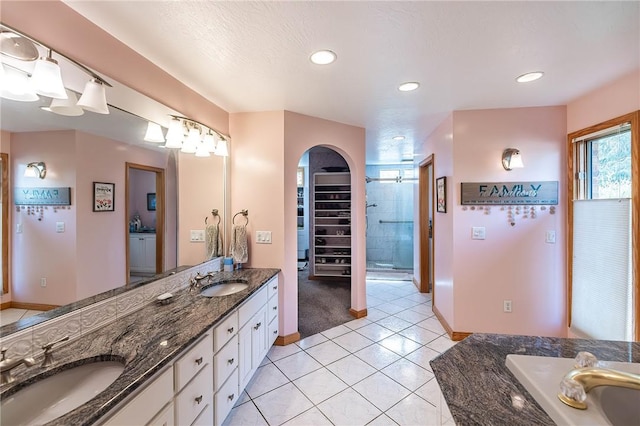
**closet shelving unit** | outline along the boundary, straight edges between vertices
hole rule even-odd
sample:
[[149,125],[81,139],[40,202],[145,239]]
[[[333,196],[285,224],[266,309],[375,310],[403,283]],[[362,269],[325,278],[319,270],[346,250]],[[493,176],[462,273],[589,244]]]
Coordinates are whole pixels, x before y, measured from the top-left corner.
[[341,277],[345,278],[351,276],[351,196],[350,173],[335,172],[331,173],[315,173],[313,185],[313,222],[311,247],[314,255],[313,266],[313,276],[318,277]]

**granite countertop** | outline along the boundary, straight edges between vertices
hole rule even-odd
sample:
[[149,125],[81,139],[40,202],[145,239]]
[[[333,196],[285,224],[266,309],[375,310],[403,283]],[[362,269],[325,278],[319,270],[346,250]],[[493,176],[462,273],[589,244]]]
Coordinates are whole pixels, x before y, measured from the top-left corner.
[[553,421],[525,389],[505,365],[507,354],[513,354],[573,358],[581,351],[592,352],[598,359],[610,361],[640,362],[640,343],[542,337],[487,334],[473,334],[430,362],[450,411],[456,424],[471,425],[512,425],[516,424],[539,425],[555,425]]
[[38,366],[28,368],[20,367],[13,371],[17,382],[1,391],[0,398],[5,398],[31,383],[59,371],[64,366],[78,365],[99,360],[113,360],[125,363],[125,370],[110,387],[82,406],[55,420],[47,425],[89,425],[94,423],[143,384],[147,380],[170,363],[210,328],[278,273],[280,269],[243,269],[232,272],[220,272],[215,275],[214,282],[236,279],[247,280],[249,287],[243,291],[227,296],[208,298],[186,288],[175,292],[171,302],[164,305],[154,302],[96,331],[54,349],[54,366],[44,369]]

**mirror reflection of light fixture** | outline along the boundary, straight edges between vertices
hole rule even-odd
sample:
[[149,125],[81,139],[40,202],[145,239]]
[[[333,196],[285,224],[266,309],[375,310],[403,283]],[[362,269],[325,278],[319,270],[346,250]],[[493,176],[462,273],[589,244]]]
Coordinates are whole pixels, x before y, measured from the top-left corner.
[[68,116],[80,116],[84,114],[84,110],[80,107],[76,105],[77,101],[77,95],[72,91],[65,89],[68,96],[68,99],[53,99],[49,107],[41,107],[41,109],[52,112],[59,115]]
[[172,119],[166,137],[166,144],[162,147],[174,149],[180,149],[184,153],[194,153],[199,157],[206,157],[205,150],[208,154],[213,153],[219,156],[228,156],[228,136],[225,136],[216,130],[201,123],[195,120],[181,116],[171,115]]
[[11,100],[26,102],[38,101],[40,99],[33,87],[28,75],[19,70],[7,65],[2,64],[0,68],[0,97]]
[[170,123],[168,131],[166,137],[166,143],[164,146],[165,148],[174,149],[180,149],[182,146],[183,136],[184,138],[183,129],[183,125],[181,120],[177,118],[173,118]]
[[220,140],[219,141],[217,145],[214,153],[215,155],[220,156],[226,157],[229,155],[227,142],[224,138]]
[[214,153],[216,148],[216,143],[214,134],[208,133],[204,136],[203,142],[205,149],[210,153]]
[[60,68],[57,61],[52,58],[52,53],[51,49],[48,49],[48,53],[46,57],[38,59],[35,64],[31,78],[31,79],[35,92],[43,96],[59,99],[66,99],[67,96],[62,79]]
[[154,122],[149,121],[146,132],[144,138],[145,141],[157,143],[161,143],[166,142],[160,125]]
[[27,164],[24,174],[25,177],[31,177],[43,179],[45,178],[47,169],[44,162],[32,162]]
[[201,141],[200,138],[200,131],[194,124],[193,127],[189,130],[188,135],[186,139],[182,145],[181,152],[186,153],[192,154],[196,153],[197,148]]
[[519,150],[512,148],[508,148],[503,151],[502,156],[502,164],[505,170],[509,171],[515,168],[523,168],[524,166],[521,154]]
[[106,100],[106,95],[105,86],[102,81],[96,78],[91,78],[86,84],[82,95],[76,105],[88,111],[89,111],[101,114],[109,114],[109,111]]
[[210,157],[211,155],[206,146],[204,141],[202,141],[198,143],[195,154],[196,157]]

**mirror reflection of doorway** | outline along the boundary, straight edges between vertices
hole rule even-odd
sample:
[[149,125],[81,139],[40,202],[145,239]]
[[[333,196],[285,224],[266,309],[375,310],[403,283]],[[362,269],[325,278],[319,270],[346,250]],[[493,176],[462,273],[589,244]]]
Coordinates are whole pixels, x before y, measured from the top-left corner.
[[131,163],[127,163],[126,178],[126,222],[125,226],[127,234],[126,242],[127,248],[127,283],[132,284],[145,280],[163,271],[164,249],[164,224],[165,208],[164,199],[165,175],[163,169]]

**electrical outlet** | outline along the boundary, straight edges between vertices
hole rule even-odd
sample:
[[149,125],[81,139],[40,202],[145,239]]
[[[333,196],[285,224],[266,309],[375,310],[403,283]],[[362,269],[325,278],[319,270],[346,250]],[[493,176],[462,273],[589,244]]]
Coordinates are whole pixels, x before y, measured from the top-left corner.
[[205,231],[203,230],[191,230],[190,233],[190,242],[204,242],[205,238]]
[[22,223],[18,223],[16,226],[16,233],[20,234],[21,233],[23,232],[23,225]]
[[44,288],[45,287],[47,286],[47,279],[43,277],[43,278],[40,279],[40,286]]
[[506,313],[511,313],[512,311],[512,301],[510,300],[504,300],[503,303],[503,311]]
[[484,240],[486,236],[486,228],[484,227],[472,227],[472,239],[477,240]]

